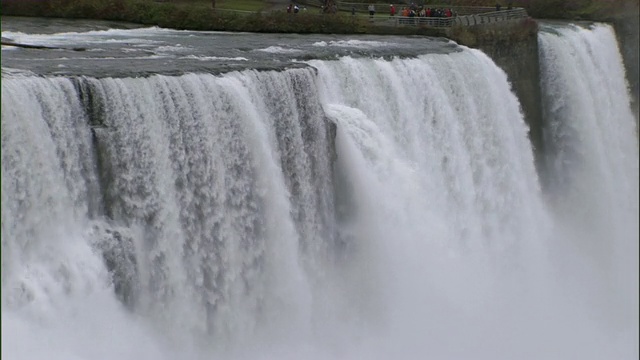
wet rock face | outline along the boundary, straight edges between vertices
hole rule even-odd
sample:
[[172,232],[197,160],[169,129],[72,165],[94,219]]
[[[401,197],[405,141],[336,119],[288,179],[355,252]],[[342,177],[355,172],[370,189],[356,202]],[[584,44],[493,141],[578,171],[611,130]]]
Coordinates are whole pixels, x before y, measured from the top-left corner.
[[639,67],[639,56],[638,45],[640,42],[640,19],[637,8],[623,16],[619,16],[612,21],[615,29],[624,63],[632,102],[632,109],[636,118],[637,124],[639,113],[639,94],[640,90],[639,81],[640,76]]
[[125,229],[118,229],[109,227],[103,224],[97,224],[92,227],[94,245],[101,253],[106,266],[110,274],[116,295],[122,302],[126,306],[131,310],[135,305],[139,281],[138,276],[138,267],[135,252],[134,237]]

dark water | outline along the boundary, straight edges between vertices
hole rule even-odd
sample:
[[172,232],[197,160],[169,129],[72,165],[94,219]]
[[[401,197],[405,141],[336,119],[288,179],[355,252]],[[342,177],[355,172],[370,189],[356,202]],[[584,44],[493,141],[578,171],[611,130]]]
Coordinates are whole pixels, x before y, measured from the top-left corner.
[[335,59],[342,56],[363,57],[413,57],[421,54],[458,52],[459,47],[447,39],[416,36],[331,35],[269,34],[190,31],[183,31],[139,26],[134,24],[97,21],[11,17],[2,17],[2,36],[18,43],[54,47],[59,49],[27,49],[2,46],[2,66],[6,73],[6,68],[24,70],[46,75],[84,75],[96,77],[116,77],[139,76],[158,73],[167,74],[179,74],[191,72],[219,73],[249,68],[260,69],[277,69],[304,66],[300,61],[316,59]]

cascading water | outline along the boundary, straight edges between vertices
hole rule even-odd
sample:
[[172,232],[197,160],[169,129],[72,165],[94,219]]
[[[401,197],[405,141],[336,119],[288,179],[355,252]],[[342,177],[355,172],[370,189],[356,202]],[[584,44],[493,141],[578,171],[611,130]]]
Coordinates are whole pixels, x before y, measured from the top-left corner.
[[519,312],[538,297],[538,266],[545,261],[536,243],[546,238],[545,230],[549,224],[542,202],[526,127],[504,73],[479,51],[468,50],[447,56],[388,61],[343,59],[337,62],[312,62],[319,69],[321,89],[328,112],[338,125],[338,167],[349,184],[355,184],[349,200],[358,215],[341,226],[350,230],[357,244],[369,255],[361,261],[382,265],[373,269],[384,272],[379,279],[367,276],[357,283],[370,282],[376,298],[383,298],[389,331],[382,358],[410,358],[523,357],[526,352],[520,338],[532,330],[519,328],[518,322],[532,322],[532,318]]
[[[192,74],[141,78],[41,77],[2,74],[2,302],[3,356],[10,358],[110,359],[299,358],[413,358],[454,359],[623,358],[638,352],[631,338],[638,324],[629,324],[637,294],[637,255],[637,215],[637,162],[637,139],[621,95],[600,104],[590,123],[578,123],[584,93],[570,93],[572,73],[555,70],[566,61],[557,42],[610,41],[611,29],[597,27],[591,30],[573,29],[559,37],[543,32],[540,39],[547,92],[563,103],[548,103],[550,163],[558,164],[543,173],[544,190],[540,188],[526,126],[505,74],[481,52],[464,48],[457,52],[391,60],[344,57],[334,61],[310,60],[307,68],[260,72],[248,70],[220,75]],[[623,74],[618,68],[606,86],[580,88],[595,98],[624,89]],[[584,233],[595,243],[612,237],[607,253],[576,253]],[[600,301],[582,301],[581,295],[594,296],[608,284],[617,295]],[[588,207],[604,217],[597,222],[568,210]],[[606,126],[595,135],[600,147],[582,133]],[[607,263],[581,268],[594,257]],[[602,52],[617,54],[615,42]],[[587,188],[598,185],[592,199]],[[620,305],[617,312],[601,305]],[[613,192],[622,182],[624,194]],[[572,284],[574,274],[584,285]],[[593,156],[573,156],[589,150]],[[599,123],[609,117],[611,127]]]
[[552,207],[558,228],[556,242],[553,247],[560,270],[558,276],[563,285],[565,295],[575,298],[575,307],[585,307],[598,324],[606,324],[604,338],[620,341],[615,358],[631,358],[638,357],[638,197],[638,136],[636,121],[632,115],[623,66],[614,31],[609,25],[596,24],[588,28],[576,26],[545,26],[539,36],[541,65],[544,76],[542,80],[547,125],[545,129],[547,196]]
[[[105,261],[114,275],[116,290],[125,304],[177,338],[207,334],[223,345],[254,335],[259,324],[267,324],[271,332],[293,326],[301,337],[311,318],[311,277],[302,273],[306,265],[313,274],[326,267],[335,233],[332,214],[330,131],[315,93],[311,68],[282,74],[249,72],[221,77],[194,75],[140,79],[31,79],[35,85],[25,87],[22,78],[3,81],[3,100],[25,102],[63,110],[59,114],[3,113],[3,163],[7,198],[5,215],[22,215],[24,205],[34,212],[34,217],[50,220],[55,224],[64,219],[87,233],[85,248],[94,244],[105,253]],[[30,256],[44,239],[31,219],[8,216],[6,231],[7,247],[12,253],[6,258],[7,292],[14,293],[19,287],[27,298],[37,296],[22,278],[11,276],[21,256]],[[35,159],[28,163],[17,154],[25,140],[13,133],[32,134],[26,126],[41,126],[36,132],[48,138],[30,149]],[[99,181],[104,202],[90,217],[85,203],[75,207],[74,200],[88,198],[85,184]],[[29,176],[37,185],[24,184],[31,170],[42,167],[36,161],[46,163],[52,174]],[[70,126],[49,126],[43,120],[66,122],[70,117],[79,130],[68,131]],[[86,113],[100,113],[91,132]],[[51,144],[40,151],[51,158],[38,159],[40,143]],[[93,132],[97,146],[94,153],[88,150]],[[56,177],[62,185],[50,186],[45,180]],[[56,156],[56,147],[74,154]],[[19,196],[20,192],[34,192],[34,198]],[[51,102],[46,94],[62,92]],[[57,139],[66,135],[73,147]],[[42,232],[50,232],[51,223],[44,223]],[[78,167],[89,162],[85,176]],[[77,212],[80,220],[65,219]],[[28,232],[20,238],[13,233]]]

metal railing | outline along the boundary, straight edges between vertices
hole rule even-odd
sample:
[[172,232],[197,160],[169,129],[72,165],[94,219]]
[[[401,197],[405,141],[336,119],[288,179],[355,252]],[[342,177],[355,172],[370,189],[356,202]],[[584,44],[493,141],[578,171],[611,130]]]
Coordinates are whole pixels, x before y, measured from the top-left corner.
[[459,15],[452,17],[407,17],[399,16],[389,17],[395,26],[414,26],[437,27],[466,26],[470,26],[493,23],[503,21],[528,17],[526,10],[522,8],[518,8],[510,10],[495,11],[495,8],[484,8],[487,9],[492,9],[493,11],[479,13],[467,15]]
[[448,27],[452,26],[454,18],[450,17],[412,17],[394,16],[393,19],[395,22],[395,26],[415,26],[438,27]]
[[[492,12],[496,12],[496,7],[476,6],[458,6],[454,5],[450,3],[437,4],[419,5],[426,8],[437,9],[450,9],[458,15],[468,15]],[[361,12],[368,13],[368,7],[371,3],[359,1],[335,1],[338,10],[346,12],[351,11],[352,8],[355,8],[356,12]],[[374,3],[376,12],[378,14],[388,14],[390,8],[389,4],[395,4],[396,15],[399,15],[403,7],[409,7],[409,4],[395,3],[397,2],[389,1],[391,2],[378,3]],[[298,3],[319,7],[324,2],[321,0],[297,0]],[[514,9],[506,9],[510,11]]]
[[[412,17],[398,16],[384,16],[376,15],[368,20],[378,25],[393,26],[409,26],[424,27],[443,28],[455,26],[470,26],[493,23],[508,20],[528,17],[527,11],[523,8],[515,8],[506,10],[496,11],[496,7],[466,7],[458,6],[450,7],[446,5],[429,5],[433,9],[451,9],[455,15],[452,17],[422,17],[416,16]],[[347,5],[351,6],[360,5],[355,9],[358,14],[368,14],[365,7],[368,3],[350,3],[337,1],[336,4],[341,8]],[[298,0],[297,3],[305,6],[316,6],[323,1],[319,0]],[[232,10],[216,9],[217,11],[247,14],[254,12]],[[309,11],[308,14],[315,14],[317,11]],[[402,5],[396,6],[397,11]],[[277,11],[285,11],[285,8]],[[384,12],[389,11],[385,7]],[[377,14],[383,13],[376,11]]]
[[469,26],[492,23],[500,21],[522,18],[528,17],[526,10],[522,8],[515,8],[517,9],[507,10],[495,11],[484,13],[470,15],[460,16],[455,17],[452,25]]

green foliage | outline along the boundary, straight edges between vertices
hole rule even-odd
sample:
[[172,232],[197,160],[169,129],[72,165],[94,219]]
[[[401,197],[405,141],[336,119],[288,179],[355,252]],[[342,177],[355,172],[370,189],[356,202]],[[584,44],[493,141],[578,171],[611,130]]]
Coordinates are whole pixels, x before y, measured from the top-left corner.
[[27,0],[19,1],[21,0],[3,0],[1,4],[2,10],[2,15],[29,16],[46,16],[49,12],[50,4],[48,0],[43,1]]
[[[268,32],[323,33],[359,33],[366,32],[368,28],[364,19],[341,14],[333,15],[303,12],[292,14],[284,12],[243,12],[225,11],[217,7],[215,10],[204,6],[205,2],[198,0],[188,4],[186,1],[172,2],[158,2],[150,0],[49,0],[37,2],[8,1],[9,7],[3,1],[3,13],[7,15],[45,16],[54,17],[116,20],[181,29]],[[244,6],[255,6],[260,2],[255,0],[245,0]],[[230,0],[218,2],[232,4]]]

